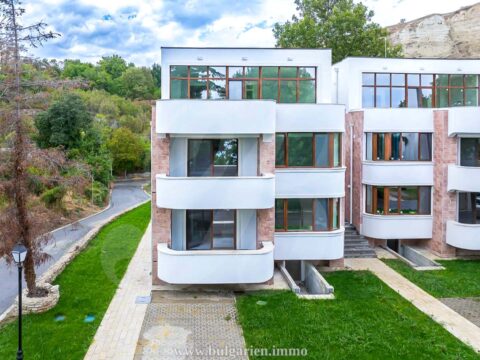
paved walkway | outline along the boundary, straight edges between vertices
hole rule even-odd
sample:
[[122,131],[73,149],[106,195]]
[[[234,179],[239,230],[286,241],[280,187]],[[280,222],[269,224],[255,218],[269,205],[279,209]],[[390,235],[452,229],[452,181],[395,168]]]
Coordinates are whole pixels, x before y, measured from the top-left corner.
[[151,288],[151,262],[149,261],[151,254],[151,225],[149,225],[130,263],[126,273],[120,284],[110,305],[103,319],[84,360],[100,360],[107,359],[124,360],[129,360],[133,359],[137,342],[145,315],[147,308],[147,304],[138,303],[138,296],[149,296]]
[[444,327],[449,332],[463,342],[473,347],[476,351],[480,351],[480,328],[441,302],[405,278],[378,259],[345,259],[345,265],[354,270],[368,270],[372,272],[390,287],[410,302],[421,311],[429,316]]
[[153,293],[152,303],[148,307],[134,359],[138,360],[197,359],[249,359],[245,354],[245,344],[240,326],[237,322],[237,315],[234,295],[230,292],[220,293],[165,291],[157,291]]

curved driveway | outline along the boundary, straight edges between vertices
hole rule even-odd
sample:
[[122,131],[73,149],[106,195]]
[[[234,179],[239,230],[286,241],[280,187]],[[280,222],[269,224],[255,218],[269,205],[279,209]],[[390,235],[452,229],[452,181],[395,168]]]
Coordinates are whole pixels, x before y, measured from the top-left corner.
[[[38,277],[60,258],[69,248],[91,230],[97,224],[121,212],[126,209],[149,199],[149,196],[143,191],[142,187],[148,180],[136,181],[119,182],[115,183],[112,193],[111,206],[106,210],[78,222],[76,226],[69,225],[53,232],[51,241],[45,248],[45,252],[52,256],[49,261],[36,268]],[[17,271],[16,267],[7,265],[5,259],[0,259],[0,314],[8,308],[12,303],[18,291],[17,286]]]

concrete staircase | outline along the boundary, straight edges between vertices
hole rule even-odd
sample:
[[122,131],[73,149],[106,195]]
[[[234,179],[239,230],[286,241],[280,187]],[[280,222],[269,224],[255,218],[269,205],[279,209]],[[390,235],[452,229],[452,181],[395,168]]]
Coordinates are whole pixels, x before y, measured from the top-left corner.
[[358,233],[353,225],[345,223],[344,256],[346,258],[372,258],[376,257],[375,251],[370,246],[367,239],[363,236]]

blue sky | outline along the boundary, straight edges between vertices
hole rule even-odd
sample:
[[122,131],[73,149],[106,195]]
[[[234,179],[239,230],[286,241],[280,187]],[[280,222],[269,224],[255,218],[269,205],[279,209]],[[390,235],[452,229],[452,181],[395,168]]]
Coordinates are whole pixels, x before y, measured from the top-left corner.
[[[59,59],[72,58],[95,62],[102,56],[116,53],[139,65],[150,65],[154,62],[160,62],[160,46],[222,46],[233,47],[238,46],[265,47],[274,46],[275,42],[271,30],[274,23],[287,21],[296,12],[293,0],[121,0],[24,0],[24,6],[27,11],[24,21],[44,20],[55,31],[61,33],[61,37],[48,43],[43,47],[34,51],[35,56]],[[433,13],[440,13],[452,11],[475,2],[474,0],[364,0],[365,4],[376,12],[374,20],[384,26],[396,23],[403,18],[409,20]]]

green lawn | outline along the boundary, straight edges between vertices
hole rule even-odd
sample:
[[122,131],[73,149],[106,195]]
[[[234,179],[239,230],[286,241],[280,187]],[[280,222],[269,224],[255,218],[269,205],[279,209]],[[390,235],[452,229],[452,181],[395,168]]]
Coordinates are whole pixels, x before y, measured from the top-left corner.
[[[29,315],[24,318],[24,353],[26,359],[38,359],[47,360],[60,359],[64,360],[83,359],[108,306],[147,226],[150,219],[150,203],[147,203],[123,215],[116,220],[106,225],[90,243],[87,248],[74,259],[57,279],[56,283],[60,285],[60,300],[56,307],[45,313],[41,314]],[[17,322],[0,329],[0,359],[13,359],[16,353],[17,341]],[[95,319],[91,322],[85,322],[86,315],[93,315]],[[63,321],[55,321],[55,317],[60,315],[65,317]]]
[[416,284],[435,297],[465,297],[480,296],[480,261],[476,260],[443,260],[438,261],[446,270],[422,271],[415,270],[400,260],[392,259],[383,259],[384,262],[408,279]]
[[[444,329],[388,287],[375,276],[368,272],[341,271],[325,274],[325,278],[335,287],[336,300],[315,301],[298,299],[293,293],[280,291],[253,293],[237,297],[237,304],[240,323],[242,327],[248,348],[307,348],[309,359],[472,359],[478,358],[475,352],[451,335]],[[251,357],[251,359],[260,359],[263,357]],[[258,304],[258,300],[267,302]]]

